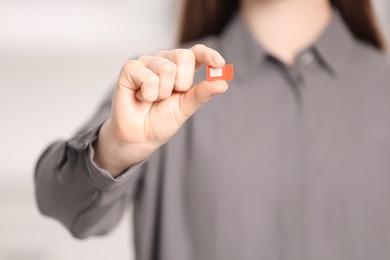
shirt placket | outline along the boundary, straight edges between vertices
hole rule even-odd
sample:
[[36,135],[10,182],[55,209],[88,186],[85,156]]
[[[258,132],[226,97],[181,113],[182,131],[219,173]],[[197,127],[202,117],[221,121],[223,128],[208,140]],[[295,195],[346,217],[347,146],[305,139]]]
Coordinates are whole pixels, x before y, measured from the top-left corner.
[[289,67],[279,63],[279,66],[293,97],[292,111],[286,111],[286,127],[285,131],[286,137],[285,165],[281,180],[281,197],[282,199],[281,212],[282,251],[281,260],[304,260],[304,246],[305,242],[304,233],[304,187],[305,183],[304,162],[304,147],[303,124],[303,107],[302,92],[305,88],[304,78],[301,72],[299,65]]

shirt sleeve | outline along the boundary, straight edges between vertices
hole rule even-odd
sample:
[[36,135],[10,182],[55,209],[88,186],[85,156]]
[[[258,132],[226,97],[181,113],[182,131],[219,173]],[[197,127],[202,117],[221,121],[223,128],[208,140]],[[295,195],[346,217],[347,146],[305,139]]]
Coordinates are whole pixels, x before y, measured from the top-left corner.
[[101,125],[111,115],[111,105],[112,93],[111,91],[97,112],[72,138],[55,142],[46,149],[41,156],[36,166],[35,173],[35,193],[39,210],[45,215],[57,219],[69,230],[74,237],[83,238],[95,235],[103,235],[109,233],[119,221],[137,191],[146,160],[134,165],[117,178],[113,178],[109,172],[98,167],[92,159],[94,151],[92,145],[96,138]]

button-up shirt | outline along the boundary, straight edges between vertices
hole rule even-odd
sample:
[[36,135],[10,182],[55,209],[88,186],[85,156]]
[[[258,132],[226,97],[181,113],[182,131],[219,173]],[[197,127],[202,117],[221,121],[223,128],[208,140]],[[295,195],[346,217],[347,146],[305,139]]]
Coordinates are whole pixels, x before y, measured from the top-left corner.
[[[132,167],[115,180],[105,169],[99,169],[92,160],[94,152],[91,143],[95,140],[100,126],[110,115],[111,94],[91,120],[72,138],[52,144],[41,157],[36,170],[36,193],[39,207],[44,214],[59,219],[76,238],[106,234],[114,227],[127,207],[133,205],[133,222],[136,260],[345,260],[390,259],[390,64],[386,55],[354,37],[344,23],[339,13],[335,12],[329,25],[314,44],[297,55],[295,66],[287,66],[267,53],[252,36],[240,14],[234,17],[221,35],[209,37],[197,41],[218,50],[235,68],[235,78],[227,92],[214,98],[191,117],[172,139],[144,161]],[[201,70],[196,76],[196,81],[203,80],[205,76]]]

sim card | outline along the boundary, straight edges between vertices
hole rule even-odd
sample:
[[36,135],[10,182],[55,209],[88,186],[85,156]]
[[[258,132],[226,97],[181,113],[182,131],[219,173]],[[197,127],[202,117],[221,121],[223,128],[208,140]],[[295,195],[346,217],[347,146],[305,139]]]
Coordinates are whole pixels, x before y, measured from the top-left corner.
[[234,77],[234,71],[233,66],[232,64],[228,64],[224,66],[219,68],[214,68],[209,66],[208,65],[206,69],[207,77],[207,81],[222,80],[229,81],[233,79]]

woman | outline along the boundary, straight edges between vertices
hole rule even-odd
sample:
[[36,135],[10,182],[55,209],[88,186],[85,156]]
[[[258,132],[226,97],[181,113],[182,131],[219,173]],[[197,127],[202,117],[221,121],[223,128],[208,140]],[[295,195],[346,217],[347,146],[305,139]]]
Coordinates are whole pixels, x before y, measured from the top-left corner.
[[[332,2],[325,0],[251,0],[233,1],[187,0],[184,10],[181,43],[192,41],[182,49],[163,51],[128,62],[122,68],[113,97],[109,97],[96,114],[71,140],[52,143],[38,162],[36,172],[36,195],[41,213],[58,219],[78,238],[106,234],[116,225],[126,207],[133,203],[136,259],[267,259],[338,259],[343,260],[390,259],[390,202],[390,116],[390,67],[369,1],[340,0]],[[204,74],[194,72],[203,64],[221,68],[226,60],[235,66],[236,79],[228,84],[224,81],[204,82]]]

